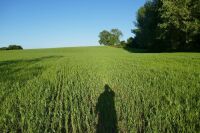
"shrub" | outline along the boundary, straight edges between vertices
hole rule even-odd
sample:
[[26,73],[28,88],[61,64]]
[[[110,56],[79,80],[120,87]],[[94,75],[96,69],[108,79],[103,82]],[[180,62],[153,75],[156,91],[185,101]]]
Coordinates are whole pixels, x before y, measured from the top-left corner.
[[9,45],[8,47],[4,47],[0,48],[0,50],[23,50],[22,46],[18,45]]

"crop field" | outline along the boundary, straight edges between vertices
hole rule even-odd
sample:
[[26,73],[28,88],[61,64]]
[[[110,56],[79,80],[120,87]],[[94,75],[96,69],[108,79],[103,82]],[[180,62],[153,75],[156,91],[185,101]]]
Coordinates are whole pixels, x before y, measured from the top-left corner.
[[130,133],[139,132],[200,132],[200,53],[132,53],[123,49],[103,46],[101,47],[90,47],[68,48],[46,49],[27,50],[15,51],[0,51],[0,132],[30,132],[35,133],[39,132],[86,133],[107,133],[126,132]]

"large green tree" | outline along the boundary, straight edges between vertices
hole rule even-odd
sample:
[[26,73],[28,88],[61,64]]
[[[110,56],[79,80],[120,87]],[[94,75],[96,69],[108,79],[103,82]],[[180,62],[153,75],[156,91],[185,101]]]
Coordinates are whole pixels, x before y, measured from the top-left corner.
[[200,1],[198,0],[161,0],[162,4],[163,5],[159,8],[160,14],[159,14],[162,20],[162,21],[159,25],[159,27],[162,32],[160,37],[164,40],[169,44],[169,48],[174,49],[191,49],[198,48],[198,39],[200,36],[200,30],[199,32],[200,26],[200,10],[199,12],[200,6]]
[[103,30],[104,31],[100,32],[99,37],[100,38],[99,43],[102,45],[110,45],[108,46],[115,45],[119,45],[120,43],[120,38],[123,34],[122,33],[119,29],[112,29],[111,31]]
[[136,47],[140,48],[144,48],[149,49],[157,47],[155,45],[157,41],[157,34],[158,30],[157,26],[159,22],[158,11],[158,6],[156,2],[155,2],[147,1],[144,6],[139,9],[137,13],[137,22],[135,24],[137,28],[138,29],[134,29],[133,32],[136,36],[135,39],[137,43]]
[[136,25],[137,29],[134,29],[133,32],[135,35],[136,47],[141,48],[161,50],[196,50],[200,49],[199,41],[200,35],[200,1],[198,0],[150,0],[145,3],[145,5],[138,10],[137,16],[137,20]]

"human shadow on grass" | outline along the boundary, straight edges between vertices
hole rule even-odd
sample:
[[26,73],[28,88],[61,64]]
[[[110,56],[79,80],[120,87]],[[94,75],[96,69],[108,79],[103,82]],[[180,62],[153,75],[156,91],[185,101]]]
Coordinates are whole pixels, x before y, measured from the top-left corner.
[[98,116],[98,123],[96,128],[96,132],[99,133],[118,133],[118,127],[117,116],[115,107],[115,103],[114,99],[115,95],[114,91],[106,84],[104,87],[104,92],[99,95],[98,101],[96,105],[96,113]]

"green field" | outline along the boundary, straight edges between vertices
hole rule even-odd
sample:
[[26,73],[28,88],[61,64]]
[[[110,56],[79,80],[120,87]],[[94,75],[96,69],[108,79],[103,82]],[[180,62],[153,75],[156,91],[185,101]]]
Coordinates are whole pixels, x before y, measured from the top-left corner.
[[26,50],[20,51],[0,51],[0,132],[31,132],[35,133],[40,132],[69,132],[88,133],[99,132],[103,133],[122,132],[182,132],[200,132],[200,53],[132,53],[120,48],[105,47],[100,47],[65,48],[51,49]]

